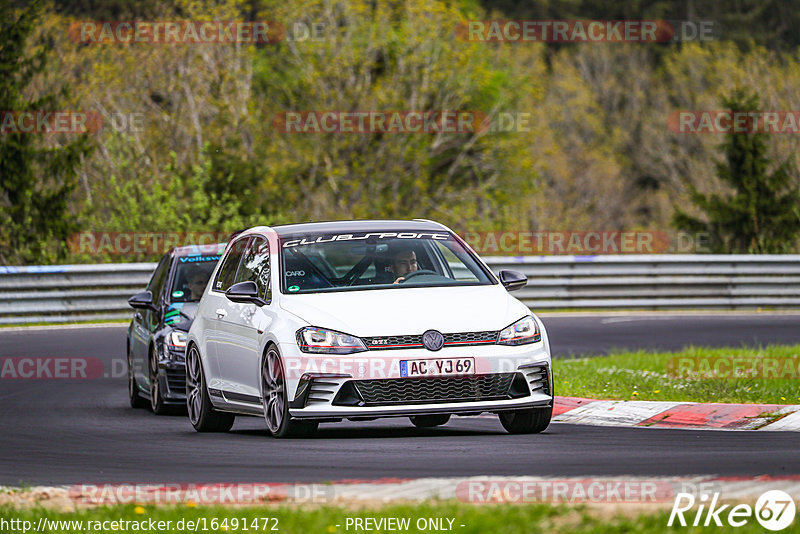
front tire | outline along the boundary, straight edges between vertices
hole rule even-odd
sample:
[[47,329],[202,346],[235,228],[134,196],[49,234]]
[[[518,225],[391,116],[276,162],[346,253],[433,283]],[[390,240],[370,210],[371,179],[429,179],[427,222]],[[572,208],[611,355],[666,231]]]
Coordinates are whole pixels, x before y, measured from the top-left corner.
[[147,401],[140,396],[138,385],[135,378],[135,373],[133,365],[131,351],[128,349],[127,361],[128,365],[128,384],[129,400],[131,408],[137,409],[142,408],[146,408],[148,405]]
[[443,425],[447,423],[451,417],[450,414],[443,414],[441,415],[437,414],[435,415],[428,415],[412,416],[409,418],[412,424],[420,428],[429,428]]
[[499,413],[500,422],[507,432],[514,434],[522,434],[539,433],[545,430],[549,426],[552,416],[553,407],[551,406],[547,408],[533,408]]
[[154,346],[151,346],[149,360],[150,394],[150,407],[154,414],[159,415],[169,414],[170,410],[163,398],[158,371],[158,361],[157,352]]
[[275,346],[270,344],[262,363],[262,402],[264,409],[265,419],[269,431],[275,438],[298,437],[308,437],[314,434],[318,427],[318,422],[312,422],[292,420],[288,410],[288,395],[286,389],[285,374],[283,364]]
[[186,359],[186,386],[187,410],[191,423],[197,432],[226,432],[230,430],[235,420],[235,415],[215,410],[210,400],[206,385],[201,359],[196,346],[192,345]]

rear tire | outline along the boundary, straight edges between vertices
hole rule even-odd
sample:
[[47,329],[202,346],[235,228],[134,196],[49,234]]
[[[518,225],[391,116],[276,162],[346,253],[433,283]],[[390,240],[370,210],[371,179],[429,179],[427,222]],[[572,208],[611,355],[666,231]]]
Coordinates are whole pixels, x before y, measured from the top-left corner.
[[429,428],[443,425],[447,423],[452,415],[448,414],[436,414],[434,415],[426,415],[412,416],[409,418],[412,424],[420,428]]
[[288,411],[288,395],[286,389],[284,368],[276,347],[271,344],[268,348],[262,363],[262,404],[264,408],[265,419],[269,431],[275,438],[300,437],[310,437],[316,432],[319,423],[315,421],[303,421],[293,420]]
[[197,432],[226,432],[230,430],[235,420],[235,415],[215,410],[210,400],[206,385],[203,368],[198,349],[193,344],[189,350],[186,360],[186,386],[187,410],[191,423]]
[[552,406],[545,408],[533,408],[499,413],[500,422],[507,432],[514,434],[522,434],[539,433],[545,430],[549,426],[552,416],[553,407]]
[[140,396],[138,385],[135,378],[135,374],[130,349],[128,349],[127,361],[128,365],[128,386],[129,400],[131,408],[136,409],[144,408],[148,407],[148,401]]

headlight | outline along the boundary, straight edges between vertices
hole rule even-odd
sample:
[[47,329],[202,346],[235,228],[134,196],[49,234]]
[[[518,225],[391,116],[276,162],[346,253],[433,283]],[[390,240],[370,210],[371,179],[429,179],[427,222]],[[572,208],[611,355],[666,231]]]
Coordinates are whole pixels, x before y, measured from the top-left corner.
[[186,345],[187,335],[185,332],[175,330],[170,333],[169,340],[169,349],[178,349],[180,350],[185,349]]
[[297,331],[297,342],[301,351],[311,353],[336,354],[350,354],[367,350],[363,342],[360,338],[346,334],[321,328],[313,327],[305,327]]
[[504,345],[522,345],[537,342],[541,340],[541,335],[538,328],[538,324],[532,316],[527,316],[502,330],[499,334],[497,343]]

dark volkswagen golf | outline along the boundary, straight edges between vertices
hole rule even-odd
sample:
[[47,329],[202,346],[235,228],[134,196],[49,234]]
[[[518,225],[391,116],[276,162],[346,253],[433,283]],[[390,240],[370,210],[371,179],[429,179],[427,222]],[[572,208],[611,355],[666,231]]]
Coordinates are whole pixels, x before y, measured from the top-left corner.
[[218,260],[225,247],[225,243],[210,245],[178,247],[171,250],[162,257],[147,286],[146,290],[131,297],[128,302],[136,310],[127,334],[128,388],[131,407],[136,408],[150,406],[155,414],[165,414],[185,406],[185,354],[186,336],[194,318],[198,303]]

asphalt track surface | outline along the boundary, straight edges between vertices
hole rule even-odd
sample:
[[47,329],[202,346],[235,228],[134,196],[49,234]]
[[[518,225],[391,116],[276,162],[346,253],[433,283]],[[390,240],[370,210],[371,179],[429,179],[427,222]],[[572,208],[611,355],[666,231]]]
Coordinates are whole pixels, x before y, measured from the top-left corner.
[[[444,428],[416,429],[405,419],[387,419],[370,422],[323,424],[316,438],[304,440],[275,440],[269,437],[260,418],[240,417],[229,434],[196,434],[185,416],[156,417],[147,411],[128,408],[124,367],[124,326],[0,331],[0,357],[45,356],[91,356],[100,358],[111,376],[92,380],[46,380],[0,379],[0,484],[31,484],[199,482],[319,482],[328,480],[496,475],[565,476],[671,476],[698,475],[743,476],[800,474],[796,432],[716,431],[597,427],[555,424],[541,435],[513,436],[505,433],[496,418],[454,418]],[[556,356],[607,352],[617,348],[674,350],[689,345],[740,347],[771,343],[800,343],[800,315],[732,315],[701,316],[691,315],[636,316],[544,317]]]

